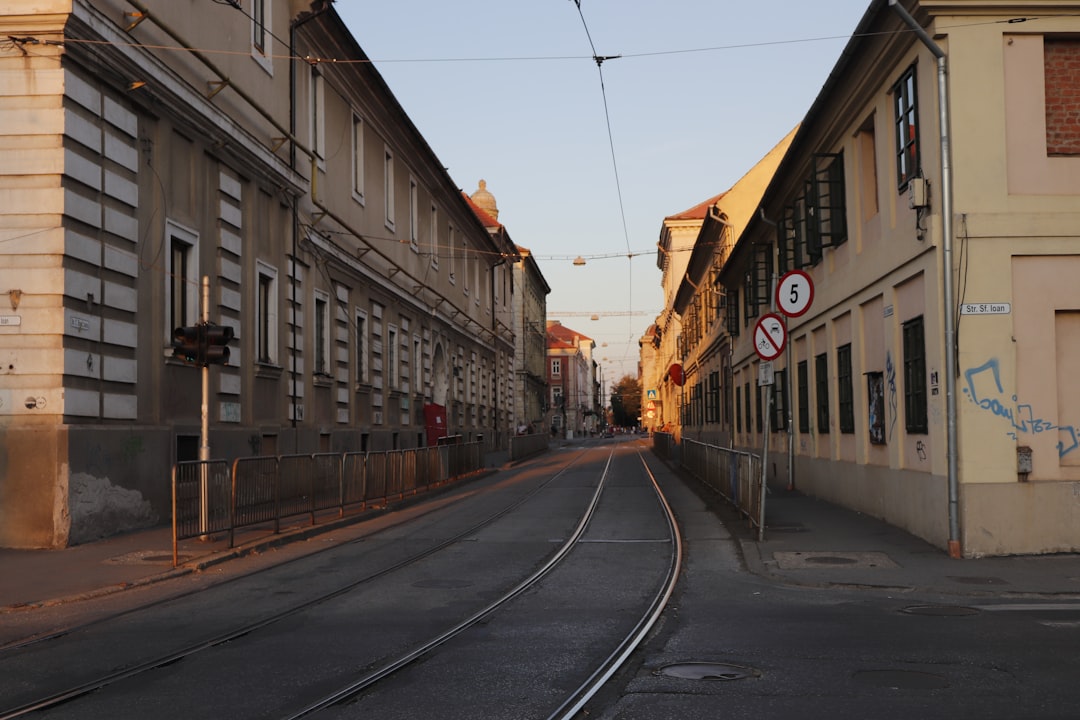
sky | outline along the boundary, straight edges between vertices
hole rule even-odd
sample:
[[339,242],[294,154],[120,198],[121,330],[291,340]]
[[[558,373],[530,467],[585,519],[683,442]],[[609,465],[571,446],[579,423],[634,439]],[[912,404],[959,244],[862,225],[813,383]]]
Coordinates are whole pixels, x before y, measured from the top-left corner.
[[547,317],[594,339],[606,389],[626,374],[637,375],[638,342],[664,306],[655,250],[664,219],[729,189],[803,119],[871,0],[485,0],[339,0],[334,6],[458,187],[472,195],[482,178],[498,203],[499,219],[515,243],[531,250],[550,288]]

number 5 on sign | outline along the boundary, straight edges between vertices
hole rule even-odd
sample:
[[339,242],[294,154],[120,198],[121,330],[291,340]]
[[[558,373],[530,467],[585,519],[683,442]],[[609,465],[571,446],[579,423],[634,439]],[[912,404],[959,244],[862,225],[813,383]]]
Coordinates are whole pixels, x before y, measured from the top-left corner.
[[792,270],[782,276],[776,288],[776,304],[781,313],[788,317],[799,317],[808,311],[812,303],[814,292],[813,282],[808,274],[801,270]]

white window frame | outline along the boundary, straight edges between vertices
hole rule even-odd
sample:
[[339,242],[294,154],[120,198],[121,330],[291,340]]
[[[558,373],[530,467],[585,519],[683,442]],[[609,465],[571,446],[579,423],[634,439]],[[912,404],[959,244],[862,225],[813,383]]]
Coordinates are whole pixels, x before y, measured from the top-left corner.
[[[278,316],[278,269],[260,260],[256,260],[256,272],[257,276],[255,304],[256,314],[256,359],[258,363],[277,364]],[[262,293],[264,277],[268,282],[267,301],[264,308]],[[266,349],[265,355],[262,351],[264,344]]]
[[[199,310],[200,285],[199,280],[199,237],[198,232],[167,219],[166,225],[167,247],[165,274],[168,290],[165,294],[165,325],[166,343],[171,344],[175,327],[184,326],[192,326],[201,321]],[[184,267],[174,268],[174,249],[183,253]],[[183,305],[174,312],[174,306],[179,301]]]
[[273,39],[272,30],[273,0],[251,0],[251,56],[267,74],[273,75],[272,55],[271,51]]
[[314,290],[313,314],[314,318],[312,337],[314,355],[313,362],[313,371],[315,375],[327,376],[331,373],[330,346],[331,336],[330,313],[330,294],[320,290]]
[[366,200],[365,195],[364,135],[366,123],[360,115],[354,113],[352,117],[352,179],[353,183],[352,192],[352,198],[364,206]]
[[561,359],[551,359],[551,377],[561,377],[562,362]]
[[393,152],[388,146],[384,146],[384,160],[383,164],[384,176],[384,203],[385,225],[389,230],[394,231],[395,227],[394,208],[395,204],[394,189],[394,157]]

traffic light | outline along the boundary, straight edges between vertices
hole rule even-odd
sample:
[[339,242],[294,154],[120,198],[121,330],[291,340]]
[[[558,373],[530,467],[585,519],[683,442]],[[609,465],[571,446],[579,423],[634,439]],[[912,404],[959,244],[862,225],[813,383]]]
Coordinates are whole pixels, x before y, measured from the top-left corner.
[[188,363],[201,365],[203,361],[203,325],[195,326],[178,327],[174,329],[172,345],[173,349],[173,357],[181,359]]
[[204,364],[220,364],[227,365],[230,357],[230,351],[228,344],[234,337],[233,327],[204,324],[203,329],[203,339],[204,343],[202,360]]

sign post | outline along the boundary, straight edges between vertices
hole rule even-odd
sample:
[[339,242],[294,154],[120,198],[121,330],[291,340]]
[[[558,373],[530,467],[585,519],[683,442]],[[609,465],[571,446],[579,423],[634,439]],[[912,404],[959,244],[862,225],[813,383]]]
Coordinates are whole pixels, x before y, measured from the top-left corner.
[[[784,274],[777,284],[774,298],[776,307],[786,318],[799,317],[807,313],[814,299],[814,284],[809,274],[802,270],[793,270]],[[794,420],[792,412],[793,403],[789,401],[787,405],[788,443],[788,490],[794,490]],[[789,350],[787,366],[789,370],[786,374],[786,390],[788,398],[792,398],[794,378],[790,369],[792,365],[792,358]]]

